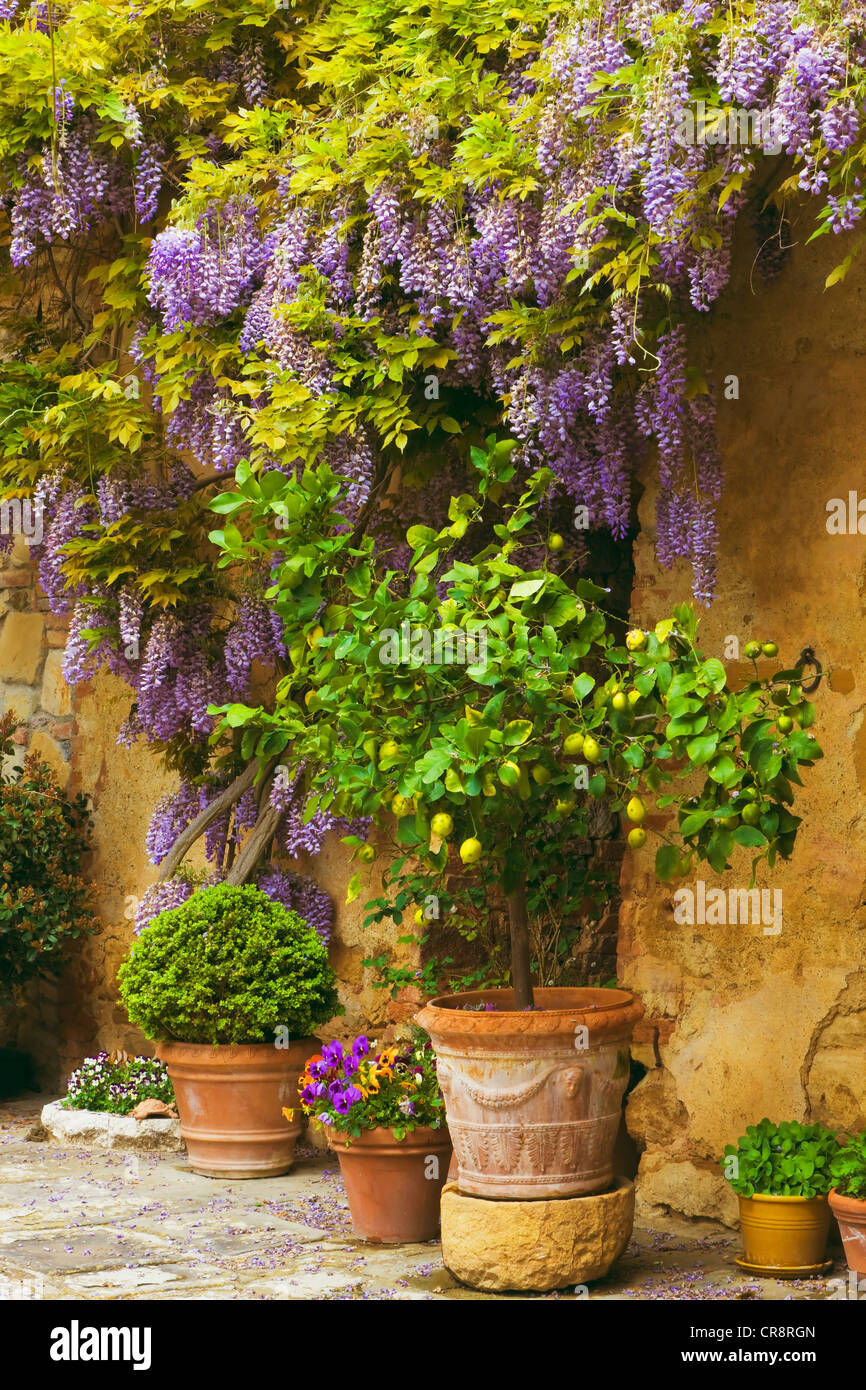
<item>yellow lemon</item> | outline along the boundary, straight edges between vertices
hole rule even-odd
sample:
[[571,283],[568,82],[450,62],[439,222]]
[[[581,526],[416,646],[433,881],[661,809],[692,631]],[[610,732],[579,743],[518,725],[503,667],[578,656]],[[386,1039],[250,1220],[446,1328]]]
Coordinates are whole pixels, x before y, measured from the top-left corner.
[[629,800],[626,809],[626,814],[629,820],[637,825],[641,825],[644,821],[646,817],[646,809],[640,797],[636,795]]
[[592,764],[596,764],[601,761],[603,754],[601,747],[593,737],[589,736],[584,740],[583,753],[587,761]]

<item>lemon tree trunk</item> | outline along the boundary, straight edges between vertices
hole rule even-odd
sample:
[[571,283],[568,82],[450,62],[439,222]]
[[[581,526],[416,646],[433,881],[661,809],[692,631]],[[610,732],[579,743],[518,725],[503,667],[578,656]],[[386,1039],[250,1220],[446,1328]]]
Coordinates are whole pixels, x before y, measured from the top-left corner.
[[521,1010],[534,1007],[534,999],[531,977],[531,960],[526,895],[525,878],[522,878],[511,893],[507,895],[511,944],[511,964],[512,984],[515,996],[515,1008]]

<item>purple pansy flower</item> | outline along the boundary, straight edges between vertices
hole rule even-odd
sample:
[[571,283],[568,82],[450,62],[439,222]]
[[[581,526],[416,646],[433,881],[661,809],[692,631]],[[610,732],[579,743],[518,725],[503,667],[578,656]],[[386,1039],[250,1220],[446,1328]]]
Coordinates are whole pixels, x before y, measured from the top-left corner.
[[356,1102],[362,1099],[360,1090],[353,1086],[349,1086],[341,1093],[332,1096],[334,1108],[338,1114],[345,1115]]

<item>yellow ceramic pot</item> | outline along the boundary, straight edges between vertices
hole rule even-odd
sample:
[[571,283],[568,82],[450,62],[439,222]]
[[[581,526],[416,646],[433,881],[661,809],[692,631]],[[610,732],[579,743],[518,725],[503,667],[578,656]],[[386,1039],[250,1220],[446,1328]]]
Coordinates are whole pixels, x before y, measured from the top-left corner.
[[756,1194],[751,1197],[739,1196],[741,1231],[745,1261],[752,1265],[776,1269],[800,1269],[820,1265],[824,1259],[830,1220],[830,1210],[827,1197],[776,1196]]

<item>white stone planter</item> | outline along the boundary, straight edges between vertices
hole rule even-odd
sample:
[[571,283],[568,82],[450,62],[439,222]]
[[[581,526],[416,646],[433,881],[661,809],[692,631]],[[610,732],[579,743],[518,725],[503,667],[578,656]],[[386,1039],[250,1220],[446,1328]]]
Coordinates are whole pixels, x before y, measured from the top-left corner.
[[41,1122],[49,1137],[57,1143],[104,1150],[116,1150],[181,1152],[185,1148],[181,1135],[181,1123],[179,1119],[155,1118],[139,1121],[127,1116],[63,1108],[59,1100],[44,1105],[41,1115]]

